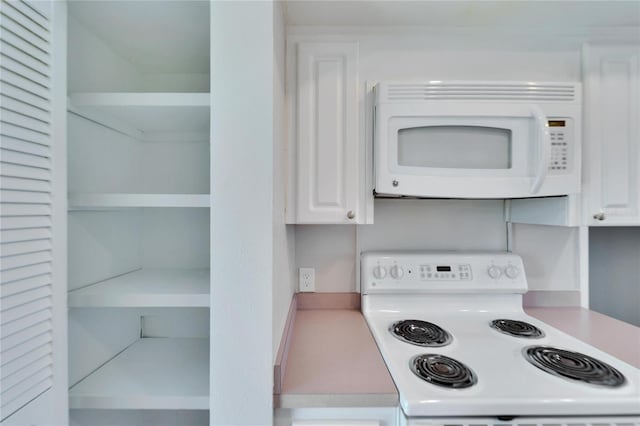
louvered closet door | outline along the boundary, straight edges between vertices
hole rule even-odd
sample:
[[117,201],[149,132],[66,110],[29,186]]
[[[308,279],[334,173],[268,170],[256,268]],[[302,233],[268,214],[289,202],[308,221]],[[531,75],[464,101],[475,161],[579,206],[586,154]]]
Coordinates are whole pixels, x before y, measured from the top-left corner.
[[52,64],[50,19],[46,12],[24,1],[0,0],[0,189],[0,328],[0,368],[1,416],[3,421],[50,388],[53,382],[52,279],[52,196],[51,121],[52,117],[51,74]]

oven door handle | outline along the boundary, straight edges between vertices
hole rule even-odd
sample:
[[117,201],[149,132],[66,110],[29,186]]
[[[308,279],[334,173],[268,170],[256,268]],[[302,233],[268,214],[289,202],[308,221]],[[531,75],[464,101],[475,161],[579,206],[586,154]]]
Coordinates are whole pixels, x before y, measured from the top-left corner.
[[548,170],[548,166],[551,148],[551,144],[547,118],[544,114],[541,108],[537,105],[532,105],[532,114],[536,123],[537,131],[538,159],[536,170],[530,190],[530,194],[537,194],[539,191],[547,175]]

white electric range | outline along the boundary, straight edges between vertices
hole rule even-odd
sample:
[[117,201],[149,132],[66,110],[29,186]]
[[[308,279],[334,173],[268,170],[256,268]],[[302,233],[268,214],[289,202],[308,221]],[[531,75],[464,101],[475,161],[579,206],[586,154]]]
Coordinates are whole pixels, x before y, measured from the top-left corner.
[[592,424],[640,425],[640,370],[525,314],[522,307],[522,294],[528,290],[522,259],[511,253],[370,252],[362,254],[361,269],[362,310],[398,390],[403,417],[401,425],[528,425],[545,424],[582,426]]

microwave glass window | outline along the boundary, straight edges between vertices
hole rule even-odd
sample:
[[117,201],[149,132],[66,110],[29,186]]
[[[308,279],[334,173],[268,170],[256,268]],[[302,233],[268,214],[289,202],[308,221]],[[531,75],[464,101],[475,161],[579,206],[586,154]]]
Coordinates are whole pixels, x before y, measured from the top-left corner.
[[454,169],[507,169],[511,168],[512,133],[510,129],[478,126],[467,126],[454,125],[450,126],[431,126],[407,128],[398,130],[398,165],[410,167],[420,167]]

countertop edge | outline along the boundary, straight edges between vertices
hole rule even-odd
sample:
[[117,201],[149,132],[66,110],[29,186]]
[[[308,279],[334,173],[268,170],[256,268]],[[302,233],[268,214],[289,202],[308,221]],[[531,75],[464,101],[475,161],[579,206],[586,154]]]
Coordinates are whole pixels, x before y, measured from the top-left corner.
[[291,343],[291,338],[293,326],[295,322],[295,318],[298,307],[298,301],[297,296],[295,293],[292,298],[284,326],[283,333],[274,365],[274,371],[273,394],[277,395],[281,394],[289,351]]
[[282,394],[278,396],[278,403],[277,408],[289,409],[294,408],[329,408],[352,407],[397,407],[399,403],[399,397],[397,393],[388,394],[376,393],[370,394],[354,393],[348,394]]

